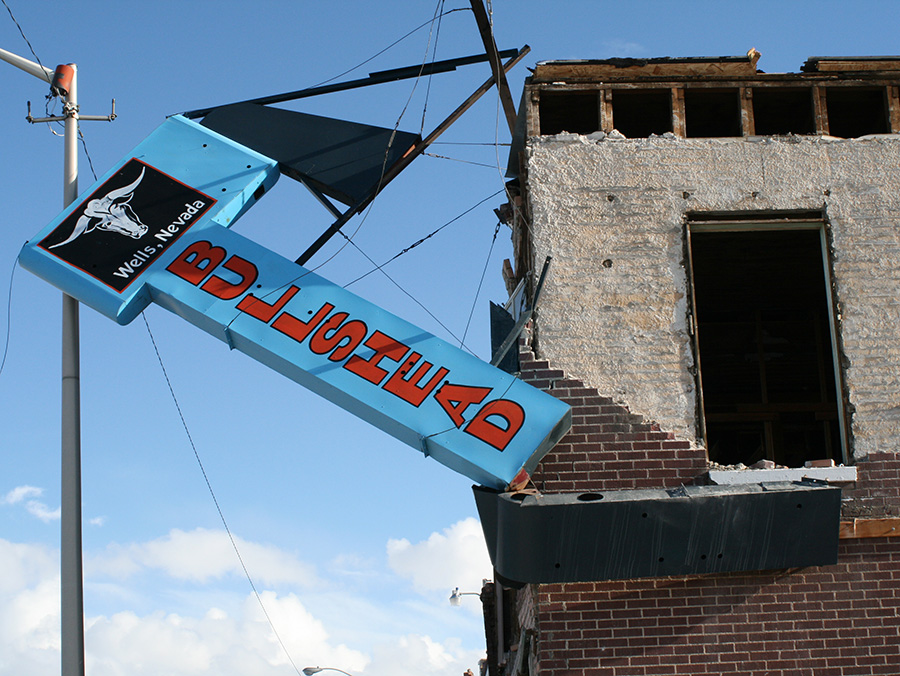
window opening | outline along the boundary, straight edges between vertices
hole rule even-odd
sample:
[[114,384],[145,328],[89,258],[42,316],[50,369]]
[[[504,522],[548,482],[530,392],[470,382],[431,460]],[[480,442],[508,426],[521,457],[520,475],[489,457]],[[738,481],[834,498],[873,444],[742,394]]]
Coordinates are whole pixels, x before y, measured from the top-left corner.
[[612,91],[613,126],[627,138],[637,138],[648,137],[652,134],[660,135],[664,133],[673,131],[671,103],[671,91],[667,89],[616,89]]
[[789,134],[814,135],[816,131],[812,93],[811,88],[790,88],[773,87],[769,88],[753,88],[753,110],[756,135],[784,135]]
[[697,357],[704,431],[710,460],[723,465],[752,464],[764,458],[789,467],[802,467],[805,461],[830,458],[839,463],[846,460],[837,356],[828,271],[825,264],[823,224],[776,226],[703,223],[688,226],[689,251],[693,285]]
[[826,92],[826,103],[830,135],[845,138],[854,138],[870,134],[882,134],[891,133],[888,122],[887,105],[884,88],[832,87],[827,87]]
[[727,137],[742,136],[739,89],[726,89],[686,88],[684,94],[686,137]]
[[550,135],[566,132],[581,134],[588,134],[600,130],[598,91],[559,92],[555,91],[541,91],[539,102],[540,134],[545,135]]

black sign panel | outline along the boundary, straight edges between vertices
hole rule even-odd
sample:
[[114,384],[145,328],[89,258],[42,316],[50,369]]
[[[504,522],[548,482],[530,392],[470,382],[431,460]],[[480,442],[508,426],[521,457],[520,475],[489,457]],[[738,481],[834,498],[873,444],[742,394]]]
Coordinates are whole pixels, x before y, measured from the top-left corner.
[[184,184],[133,157],[96,190],[48,235],[40,242],[39,246],[119,292],[123,291],[159,256],[214,205],[216,200]]

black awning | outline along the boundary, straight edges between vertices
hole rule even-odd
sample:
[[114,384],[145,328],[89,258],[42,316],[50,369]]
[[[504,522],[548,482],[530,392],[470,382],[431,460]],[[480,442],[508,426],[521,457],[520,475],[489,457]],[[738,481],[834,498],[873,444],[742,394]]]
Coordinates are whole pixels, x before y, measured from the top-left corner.
[[555,583],[778,569],[837,563],[841,488],[806,481],[729,486],[689,486],[671,490],[629,490],[598,493],[530,495],[523,493],[500,493],[481,487],[473,488],[492,563],[502,580],[513,587],[528,583]]

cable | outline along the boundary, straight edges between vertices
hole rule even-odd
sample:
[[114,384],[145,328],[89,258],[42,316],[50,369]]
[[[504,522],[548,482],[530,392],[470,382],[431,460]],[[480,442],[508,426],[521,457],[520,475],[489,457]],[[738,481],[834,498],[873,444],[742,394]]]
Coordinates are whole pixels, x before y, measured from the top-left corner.
[[498,222],[495,228],[491,244],[482,274],[475,295],[463,335],[461,342],[461,346],[467,335],[477,302],[484,280],[491,257],[494,246],[501,224]]
[[440,159],[443,159],[451,161],[494,169],[495,168],[495,164],[489,164],[445,156],[427,152],[423,152],[422,155]]
[[[436,60],[437,46],[440,33],[441,21],[443,14],[441,11],[444,4],[444,0],[439,0],[435,10],[437,25],[437,30],[435,33],[434,47],[432,51],[432,64]],[[425,121],[433,74],[429,74],[427,84],[425,98],[423,105],[420,127],[420,136],[424,136]]]
[[[376,267],[382,274],[402,292],[420,307],[446,331],[453,338],[460,341],[460,346],[463,347],[474,356],[478,356],[472,350],[464,346],[461,339],[459,338],[443,323],[423,304],[391,277],[380,267]],[[347,240],[347,244],[351,245],[370,262],[375,265],[374,261],[354,242],[341,233]]]
[[[18,29],[23,39],[28,46],[32,54],[39,65],[43,69],[46,75],[46,70],[27,37],[26,36],[21,26],[16,19],[6,1],[7,0],[0,0],[6,9],[11,19]],[[51,79],[48,74],[47,79],[48,84],[52,83]]]
[[78,135],[81,141],[83,149],[89,165],[93,178],[96,183],[97,180],[97,175],[93,165],[91,157],[88,150],[85,138],[81,130],[79,125],[78,131]]
[[9,284],[7,303],[7,323],[2,360],[0,360],[0,374],[1,376],[7,359],[9,349],[11,330],[11,304],[13,283],[16,269],[18,265],[18,258],[13,264]]
[[353,67],[335,76],[308,87],[310,89],[324,85],[348,74],[368,63],[387,51],[426,26],[445,16],[458,11],[470,11],[469,8],[456,8],[443,13],[436,17],[432,17],[432,19],[423,23],[410,31],[377,53]]
[[302,675],[275,627],[241,555],[235,539],[229,527],[202,462],[175,393],[145,313],[141,312],[141,316],[144,322],[159,364],[188,440],[216,509],[243,571],[262,611],[268,623],[286,656],[297,674]]
[[448,145],[471,146],[488,146],[492,147],[499,146],[511,146],[511,143],[485,142],[463,142],[441,141],[435,141],[430,144],[433,145]]
[[502,189],[483,199],[471,207],[445,223],[429,234],[405,248],[383,263],[343,286],[344,289],[363,279],[373,273],[380,270],[392,261],[428,240],[442,230],[469,213],[484,203],[500,194],[504,190]]
[[[374,195],[379,195],[386,171],[389,154],[394,142],[398,128],[411,102],[421,77],[421,73],[428,61],[428,54],[430,49],[432,32],[430,31],[422,63],[414,81],[413,86],[392,130],[390,138],[386,147],[379,179],[374,190]],[[369,203],[359,223],[354,231],[349,237],[339,230],[346,241],[334,253],[321,263],[310,269],[309,273],[318,270],[339,255],[358,233],[370,214],[375,202],[374,196]],[[438,0],[438,8],[444,0]],[[435,19],[429,22],[433,25]],[[434,14],[438,14],[437,7]]]

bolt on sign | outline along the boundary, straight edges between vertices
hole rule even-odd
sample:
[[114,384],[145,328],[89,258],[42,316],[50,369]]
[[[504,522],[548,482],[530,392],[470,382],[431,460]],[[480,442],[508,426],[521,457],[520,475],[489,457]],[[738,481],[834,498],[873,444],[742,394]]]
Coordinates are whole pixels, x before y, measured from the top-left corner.
[[228,229],[279,179],[278,163],[183,117],[174,115],[28,243],[19,254],[22,266],[121,325],[129,323],[152,302],[168,309],[214,336],[480,484],[501,489],[524,477],[571,426],[569,406]]

